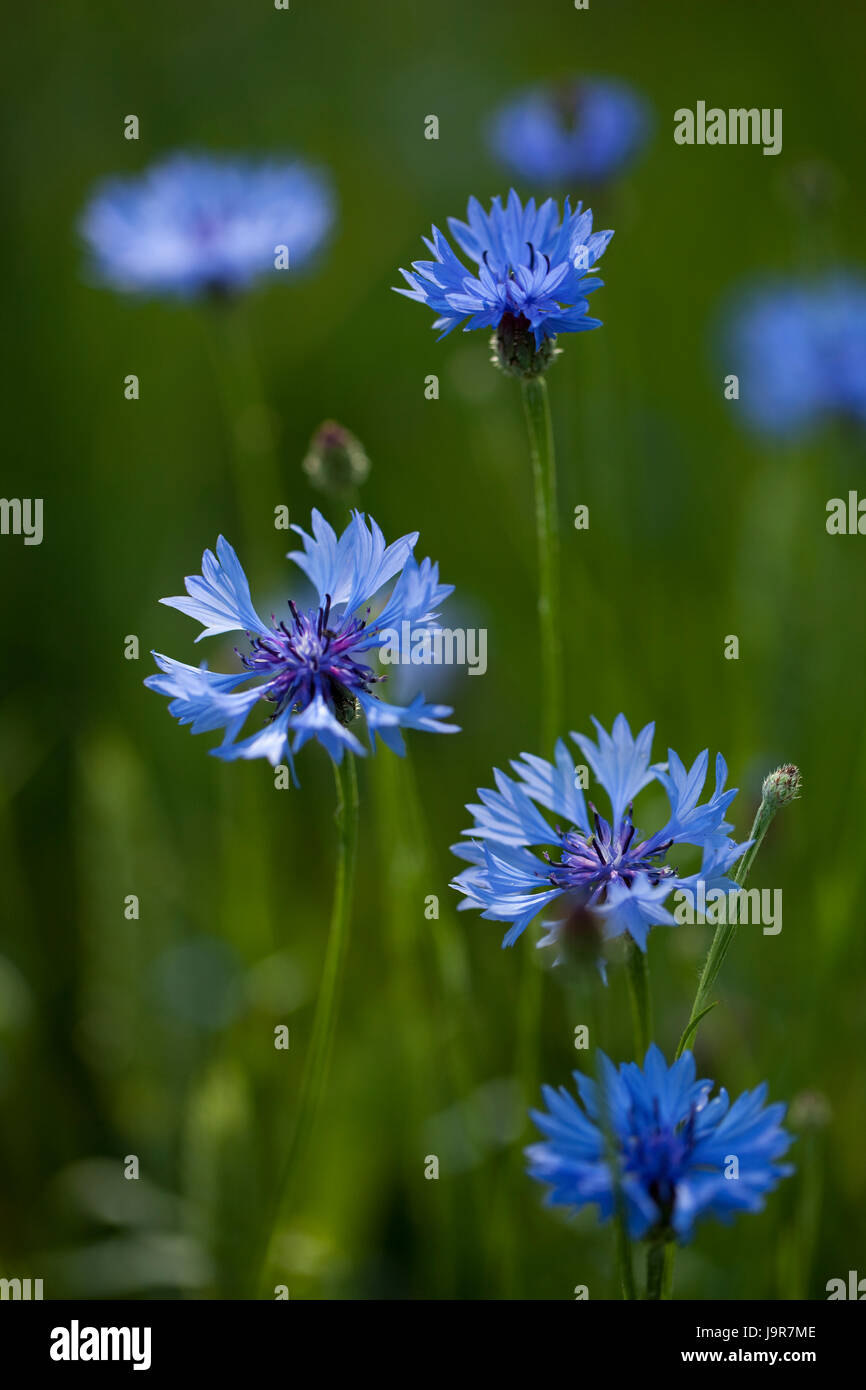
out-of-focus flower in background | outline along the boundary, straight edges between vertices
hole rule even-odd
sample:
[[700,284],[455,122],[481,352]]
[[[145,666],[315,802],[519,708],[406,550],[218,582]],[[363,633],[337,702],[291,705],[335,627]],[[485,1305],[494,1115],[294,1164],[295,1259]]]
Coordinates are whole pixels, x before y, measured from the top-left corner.
[[574,181],[603,182],[622,172],[643,150],[651,134],[652,120],[648,102],[626,83],[613,79],[585,78],[527,88],[498,109],[489,124],[488,141],[495,155],[505,167],[525,180],[548,187],[562,187]]
[[297,159],[252,161],[244,158],[178,153],[135,176],[108,179],[96,189],[81,218],[81,231],[89,250],[92,278],[122,292],[183,297],[226,296],[250,288],[257,280],[303,269],[324,242],[334,223],[336,203],[329,175]]
[[739,403],[750,425],[764,434],[790,439],[832,418],[866,424],[866,276],[837,270],[818,279],[776,279],[738,292],[727,314],[722,331],[724,370],[739,377]]

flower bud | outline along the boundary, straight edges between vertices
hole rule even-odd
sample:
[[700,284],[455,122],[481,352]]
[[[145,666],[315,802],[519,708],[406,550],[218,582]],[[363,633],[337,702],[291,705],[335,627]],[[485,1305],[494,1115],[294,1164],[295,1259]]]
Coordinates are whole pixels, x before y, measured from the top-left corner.
[[314,486],[338,498],[350,493],[364,482],[370,470],[370,462],[361,443],[352,433],[336,422],[328,420],[321,424],[311,439],[308,453],[303,463],[303,467]]
[[789,1117],[792,1127],[799,1131],[823,1129],[832,1119],[832,1111],[829,1100],[821,1091],[803,1091],[794,1096],[789,1109]]
[[801,775],[799,770],[794,764],[787,764],[777,769],[766,777],[763,783],[762,792],[763,799],[776,809],[798,798],[801,788]]

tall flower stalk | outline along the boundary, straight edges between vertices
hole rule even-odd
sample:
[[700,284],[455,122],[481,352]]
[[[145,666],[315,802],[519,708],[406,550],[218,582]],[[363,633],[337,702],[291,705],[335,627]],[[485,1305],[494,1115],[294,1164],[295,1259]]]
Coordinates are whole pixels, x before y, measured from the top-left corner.
[[411,271],[400,271],[409,287],[396,291],[431,308],[437,315],[433,326],[445,336],[461,323],[465,331],[492,329],[493,361],[507,374],[520,379],[529,437],[534,490],[539,576],[539,616],[542,678],[541,721],[545,747],[551,747],[561,726],[562,661],[559,634],[559,581],[555,454],[545,374],[558,352],[557,339],[561,334],[587,331],[601,326],[600,320],[588,316],[588,295],[604,283],[588,273],[605,252],[613,231],[592,232],[593,214],[579,203],[574,213],[567,198],[561,215],[553,198],[537,206],[534,198],[524,206],[512,188],[504,205],[497,196],[487,213],[476,198],[469,199],[466,222],[450,217],[447,225],[456,244],[477,269],[470,271],[435,225],[425,243],[435,259],[413,262]]
[[358,780],[354,758],[348,755],[334,765],[336,796],[335,820],[337,843],[332,909],[325,957],[297,1107],[294,1114],[290,1140],[265,1229],[258,1278],[262,1277],[268,1258],[271,1240],[284,1205],[293,1193],[314,1129],[328,1081],[349,945],[352,897],[356,863],[359,816]]
[[[733,874],[733,881],[737,887],[743,887],[771,822],[779,808],[800,796],[801,779],[799,770],[789,763],[766,777],[762,789],[762,799],[755,817],[748,846]],[[701,1021],[715,1006],[708,1000],[737,930],[737,924],[725,922],[718,925],[700,976],[696,994],[687,1024],[680,1039],[675,1057],[679,1059],[694,1042]],[[669,1240],[660,1252],[651,1251],[652,1271],[648,1265],[648,1284],[652,1280],[655,1297],[668,1299],[672,1296],[676,1249],[674,1242]]]
[[[765,778],[762,789],[762,799],[755,817],[750,838],[733,875],[734,885],[743,887],[768,829],[777,811],[799,796],[801,784],[800,771],[791,764],[781,767]],[[701,973],[695,997],[687,1024],[680,1039],[676,1055],[680,1056],[692,1045],[701,1021],[714,1006],[709,1000],[714,985],[737,931],[737,922],[722,922],[717,927]]]
[[232,489],[244,539],[251,541],[261,533],[266,512],[272,516],[274,503],[282,496],[274,416],[268,405],[260,368],[250,336],[246,304],[219,300],[211,306],[211,313],[202,319],[214,379],[228,439]]
[[644,1055],[653,1037],[653,1019],[648,954],[645,950],[641,950],[630,936],[627,942],[627,971],[635,1041],[636,1055]]
[[[596,720],[597,744],[579,733],[571,735],[611,802],[610,820],[604,819],[575,782],[572,753],[560,739],[552,763],[528,753],[511,761],[514,779],[494,771],[495,789],[479,790],[479,803],[468,806],[475,820],[453,852],[469,863],[452,884],[464,894],[462,906],[480,909],[484,917],[508,924],[503,946],[512,946],[540,912],[557,913],[541,943],[557,948],[556,963],[580,971],[592,957],[607,978],[599,948],[603,937],[625,937],[637,1054],[645,1060],[615,1068],[599,1051],[596,1081],[575,1072],[582,1109],[564,1090],[543,1089],[549,1112],[532,1114],[549,1141],[529,1148],[530,1174],[550,1186],[549,1202],[574,1207],[595,1204],[614,1225],[616,1265],[624,1299],[636,1298],[632,1241],[647,1243],[646,1300],[671,1297],[675,1243],[689,1240],[698,1215],[727,1219],[738,1210],[759,1211],[765,1194],[791,1169],[775,1162],[791,1142],[779,1125],[784,1106],[764,1108],[765,1086],[741,1097],[732,1107],[724,1090],[710,1101],[711,1082],[695,1082],[695,1061],[688,1047],[733,934],[729,927],[720,927],[707,960],[690,1022],[670,1066],[654,1042],[647,962],[647,939],[652,926],[678,924],[666,904],[673,893],[681,903],[701,888],[724,895],[742,886],[775,812],[799,794],[800,774],[789,764],[765,778],[761,805],[749,841],[737,844],[726,816],[737,791],[726,788],[727,768],[721,753],[716,758],[714,783],[707,789],[708,751],[702,752],[689,769],[671,748],[666,763],[652,763],[652,724],[634,735],[621,714],[609,734]],[[662,827],[646,838],[635,826],[633,802],[653,782],[661,783],[669,799],[669,815]],[[684,877],[667,859],[680,844],[701,849],[701,869]],[[731,1154],[741,1167],[730,1173]]]
[[[613,231],[592,232],[593,214],[579,203],[574,213],[567,198],[561,216],[556,202],[550,198],[537,207],[533,198],[524,206],[512,188],[504,205],[497,196],[487,213],[475,197],[469,199],[466,222],[448,218],[449,233],[476,270],[470,271],[435,225],[426,244],[434,259],[414,262],[410,271],[400,270],[408,286],[397,291],[428,306],[438,315],[433,325],[444,336],[462,323],[464,330],[492,329],[493,360],[505,373],[520,380],[528,434],[533,483],[538,570],[539,641],[541,657],[540,725],[544,749],[550,750],[562,726],[563,669],[560,636],[558,526],[555,451],[545,373],[557,354],[557,336],[601,327],[600,321],[589,316],[588,295],[604,283],[588,273],[605,252]],[[518,1069],[530,1094],[536,1085],[542,978],[529,961],[524,972],[518,1024]]]
[[[265,1261],[270,1235],[281,1211],[284,1192],[293,1185],[309,1141],[327,1083],[347,954],[358,823],[358,794],[354,758],[368,753],[357,734],[365,723],[373,753],[379,739],[398,755],[404,753],[403,729],[420,729],[441,733],[456,732],[456,726],[442,722],[452,711],[446,706],[426,704],[420,691],[406,707],[380,700],[374,690],[383,677],[369,662],[405,623],[415,633],[432,631],[439,622],[438,606],[453,590],[439,582],[438,566],[428,559],[417,562],[412,553],[418,537],[414,532],[387,546],[379,526],[357,511],[341,536],[314,510],[311,536],[296,526],[304,548],[290,555],[313,587],[317,603],[307,610],[288,600],[286,618],[264,623],[253,603],[246,575],[232,546],[221,536],[214,551],[203,552],[201,574],[186,577],[186,594],[162,600],[203,625],[198,639],[241,630],[246,636],[246,650],[236,649],[241,669],[225,674],[153,653],[159,672],[144,683],[169,699],[169,712],[194,733],[223,731],[222,741],[210,751],[225,761],[264,758],[274,767],[286,766],[294,776],[294,757],[310,740],[320,742],[334,763],[337,791],[336,832],[337,849],[332,916],[322,978],[289,1149],[261,1252]],[[270,712],[257,729],[240,739],[246,722],[262,711]],[[390,587],[376,618],[371,619],[374,603]]]
[[351,904],[357,851],[359,804],[357,774],[354,758],[347,757],[339,764],[335,764],[336,806],[334,817],[337,835],[337,857],[335,871],[333,902],[328,941],[310,1041],[308,1058],[295,1121],[296,1135],[290,1148],[289,1163],[309,1137],[319,1108],[330,1064],[344,976],[349,936]]
[[527,377],[521,382],[522,396],[529,437],[530,457],[534,489],[539,591],[538,602],[542,679],[542,747],[552,747],[562,726],[563,682],[560,612],[559,541],[555,450],[547,384],[543,376]]

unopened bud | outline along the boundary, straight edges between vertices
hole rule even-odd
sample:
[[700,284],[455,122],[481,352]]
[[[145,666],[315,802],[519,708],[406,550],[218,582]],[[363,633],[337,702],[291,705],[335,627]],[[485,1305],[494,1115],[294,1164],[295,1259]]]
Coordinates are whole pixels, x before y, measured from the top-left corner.
[[348,430],[334,421],[325,421],[317,430],[311,440],[308,453],[303,463],[303,467],[314,486],[336,497],[342,497],[351,492],[364,482],[370,472],[370,462],[360,441]]
[[762,788],[762,794],[764,801],[769,803],[773,808],[779,808],[798,798],[800,793],[802,780],[799,769],[794,764],[787,764],[777,769],[765,778]]
[[829,1100],[821,1091],[802,1091],[794,1097],[789,1107],[789,1119],[792,1126],[796,1131],[814,1130],[824,1128],[832,1119],[832,1112]]

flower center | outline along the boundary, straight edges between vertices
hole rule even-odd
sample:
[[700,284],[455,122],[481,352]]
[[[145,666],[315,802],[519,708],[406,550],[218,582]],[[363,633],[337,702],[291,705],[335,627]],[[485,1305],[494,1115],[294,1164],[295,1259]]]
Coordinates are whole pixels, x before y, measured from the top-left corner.
[[634,878],[639,873],[647,876],[652,886],[674,875],[674,869],[661,862],[673,841],[658,842],[656,838],[634,843],[636,833],[632,820],[632,805],[615,830],[600,815],[590,802],[595,828],[595,835],[585,837],[574,830],[558,833],[562,849],[560,863],[552,867],[549,878],[556,887],[581,893],[590,906],[605,902],[608,890],[615,882],[620,881],[630,888]]
[[633,1131],[623,1142],[623,1161],[625,1173],[637,1176],[660,1207],[666,1221],[671,1214],[677,1185],[687,1168],[689,1156],[692,1147],[696,1112],[693,1107],[685,1121],[674,1129],[661,1124],[656,1102],[655,1126],[647,1127],[636,1122]]
[[365,629],[366,623],[357,617],[343,616],[332,629],[330,625],[331,598],[326,596],[325,604],[316,609],[300,612],[292,600],[289,604],[293,620],[291,625],[274,620],[271,635],[252,638],[249,654],[238,653],[244,665],[252,674],[269,676],[270,686],[263,697],[277,706],[275,716],[289,707],[300,713],[319,695],[339,720],[346,724],[357,715],[357,692],[369,693],[371,684],[384,678],[351,656]]

